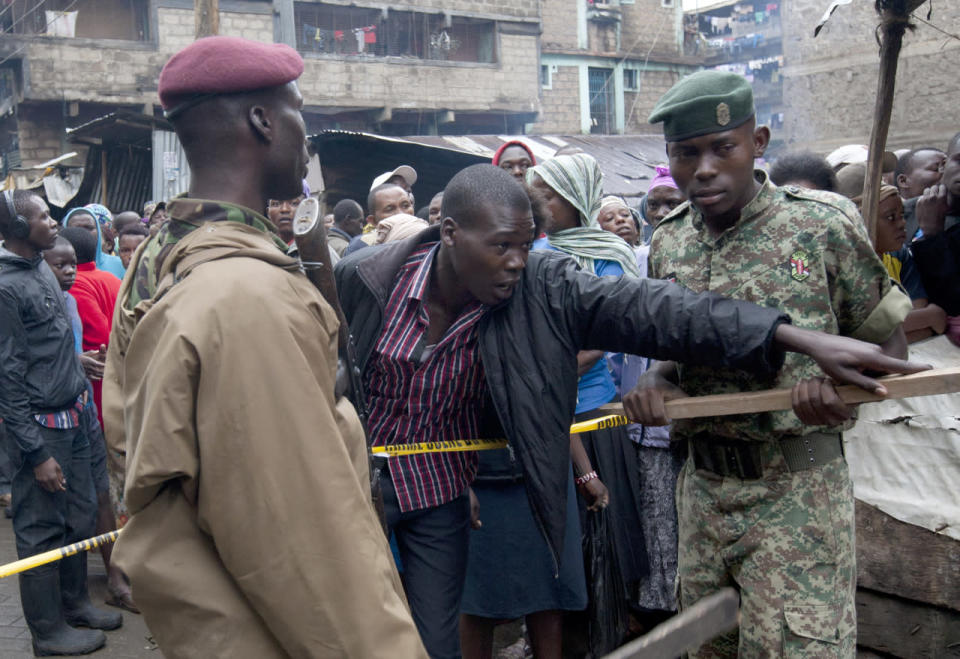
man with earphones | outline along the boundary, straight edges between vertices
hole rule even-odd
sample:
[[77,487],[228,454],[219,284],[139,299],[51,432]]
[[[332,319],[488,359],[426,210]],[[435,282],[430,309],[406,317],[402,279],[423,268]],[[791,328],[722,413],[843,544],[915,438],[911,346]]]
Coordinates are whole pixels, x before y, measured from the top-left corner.
[[[54,246],[58,228],[43,200],[32,192],[4,191],[0,203],[0,232],[5,240],[0,252],[0,413],[7,431],[7,449],[16,472],[13,482],[13,525],[20,559],[89,537],[94,531],[96,501],[90,468],[90,445],[79,418],[86,389],[86,378],[75,351],[74,338],[58,282],[40,253]],[[85,557],[76,556],[20,574],[20,587],[23,610],[37,655],[87,654],[105,645],[104,629],[114,629],[122,625],[122,616],[98,610],[91,604],[87,590]]]

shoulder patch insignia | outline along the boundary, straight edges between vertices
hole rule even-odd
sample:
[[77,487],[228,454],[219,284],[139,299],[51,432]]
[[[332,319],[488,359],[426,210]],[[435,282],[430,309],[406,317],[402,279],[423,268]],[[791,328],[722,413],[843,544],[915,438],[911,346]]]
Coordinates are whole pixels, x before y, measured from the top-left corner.
[[810,273],[809,264],[809,256],[805,250],[797,250],[793,252],[790,260],[791,274],[792,278],[798,281],[802,281],[809,277]]
[[718,125],[725,126],[729,124],[731,119],[729,106],[726,103],[722,102],[717,105],[716,112]]

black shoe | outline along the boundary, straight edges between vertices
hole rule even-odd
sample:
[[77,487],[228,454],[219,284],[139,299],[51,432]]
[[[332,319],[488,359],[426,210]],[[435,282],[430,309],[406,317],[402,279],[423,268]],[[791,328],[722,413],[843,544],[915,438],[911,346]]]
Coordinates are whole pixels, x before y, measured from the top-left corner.
[[102,647],[106,641],[105,635],[99,630],[80,630],[69,626],[64,619],[61,606],[60,575],[57,566],[44,566],[20,575],[21,600],[25,619],[31,632],[34,654],[38,656],[73,655],[88,654]]
[[86,552],[82,552],[76,555],[60,560],[60,574],[61,590],[64,618],[69,625],[76,627],[84,627],[101,630],[114,630],[122,626],[123,621],[122,614],[118,612],[103,610],[94,606],[89,597],[87,586]]

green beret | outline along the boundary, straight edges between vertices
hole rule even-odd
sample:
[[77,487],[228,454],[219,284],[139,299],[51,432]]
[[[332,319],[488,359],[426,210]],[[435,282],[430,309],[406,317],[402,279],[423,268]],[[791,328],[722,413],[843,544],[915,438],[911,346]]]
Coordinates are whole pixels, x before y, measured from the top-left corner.
[[649,123],[663,122],[665,141],[675,142],[736,128],[748,121],[755,113],[751,84],[743,77],[734,73],[710,70],[705,70],[690,75],[680,80],[660,98],[649,118]]

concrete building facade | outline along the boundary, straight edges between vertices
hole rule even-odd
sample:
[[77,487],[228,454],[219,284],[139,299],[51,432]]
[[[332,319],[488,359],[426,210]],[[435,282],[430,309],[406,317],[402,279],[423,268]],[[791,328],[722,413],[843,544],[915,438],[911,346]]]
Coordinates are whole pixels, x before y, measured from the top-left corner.
[[657,100],[683,75],[697,69],[697,60],[682,53],[682,12],[679,0],[609,0],[605,2],[582,0],[540,0],[543,30],[540,54],[541,115],[531,128],[531,133],[658,134],[660,129],[647,123],[647,118]]
[[[394,2],[330,0],[220,0],[219,33],[266,42],[284,41],[298,48],[307,63],[299,84],[305,99],[305,117],[311,133],[327,128],[369,130],[390,135],[417,134],[520,133],[535,120],[540,107],[537,60],[540,25],[539,0],[446,0],[427,3],[405,0]],[[158,116],[157,77],[168,57],[195,39],[193,0],[79,0],[38,2],[13,0],[0,16],[0,148],[6,169],[41,163],[72,149],[66,142],[66,129],[119,109]]]
[[[787,107],[784,133],[788,148],[804,148],[826,153],[843,144],[868,142],[873,122],[879,62],[878,46],[874,34],[879,21],[872,2],[856,2],[838,8],[817,37],[812,34],[827,4],[816,0],[790,0],[784,3],[783,24],[783,43],[785,66],[783,73],[783,96]],[[916,30],[906,32],[899,62],[888,143],[888,150],[926,145],[945,148],[949,139],[960,130],[960,86],[956,79],[956,64],[960,58],[960,40],[948,34],[960,34],[960,2],[933,3],[929,24],[916,20]],[[925,4],[915,15],[926,20],[927,8]]]

